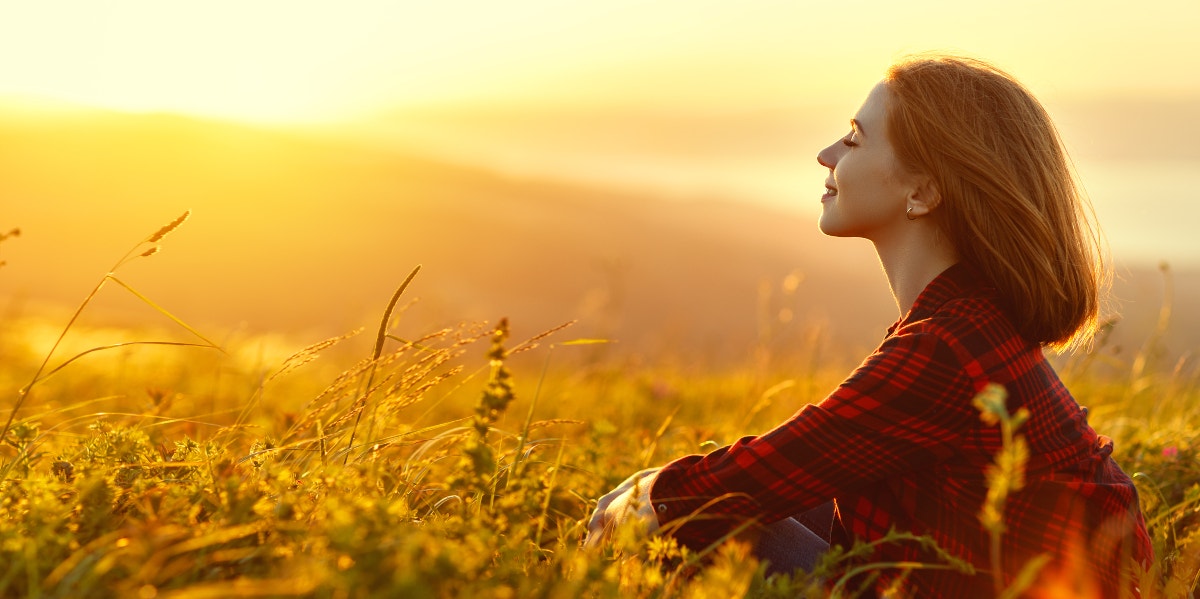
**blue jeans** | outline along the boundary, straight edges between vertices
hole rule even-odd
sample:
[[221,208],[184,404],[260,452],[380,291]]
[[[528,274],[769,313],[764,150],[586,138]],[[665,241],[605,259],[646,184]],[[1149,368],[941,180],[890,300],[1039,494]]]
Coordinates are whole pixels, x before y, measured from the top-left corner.
[[[755,548],[754,554],[761,560],[767,562],[766,574],[791,573],[798,569],[811,571],[820,557],[830,548],[827,540],[832,523],[834,508],[831,502],[797,517],[789,517],[763,527]],[[819,536],[810,526],[824,533]]]

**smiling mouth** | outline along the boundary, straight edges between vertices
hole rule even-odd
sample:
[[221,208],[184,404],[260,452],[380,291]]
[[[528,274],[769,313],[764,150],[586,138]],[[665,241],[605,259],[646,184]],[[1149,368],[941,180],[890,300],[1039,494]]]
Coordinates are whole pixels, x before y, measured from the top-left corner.
[[838,192],[836,188],[826,185],[826,191],[824,195],[822,195],[822,201],[828,200],[837,196]]

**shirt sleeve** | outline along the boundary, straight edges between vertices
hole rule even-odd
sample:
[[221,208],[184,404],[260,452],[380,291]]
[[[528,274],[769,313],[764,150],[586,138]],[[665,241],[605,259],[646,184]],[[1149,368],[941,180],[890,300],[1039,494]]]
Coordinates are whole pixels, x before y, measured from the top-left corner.
[[970,401],[977,389],[979,367],[941,330],[914,326],[887,339],[854,373],[820,404],[805,406],[788,420],[762,436],[750,436],[704,456],[694,455],[675,460],[660,471],[651,490],[651,498],[663,530],[695,549],[719,540],[739,524],[753,518],[765,524],[811,509],[838,496],[849,495],[871,483],[945,459],[957,450],[959,437],[979,415]]

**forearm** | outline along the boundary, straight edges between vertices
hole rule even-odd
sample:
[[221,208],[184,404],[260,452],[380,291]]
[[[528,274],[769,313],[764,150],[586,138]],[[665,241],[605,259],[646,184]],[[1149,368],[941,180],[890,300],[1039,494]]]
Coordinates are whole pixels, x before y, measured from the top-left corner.
[[[827,493],[812,492],[823,485],[789,485],[789,475],[775,471],[767,465],[770,459],[758,454],[763,444],[761,438],[749,437],[704,456],[696,455],[683,457],[668,464],[659,471],[651,488],[649,498],[662,531],[671,534],[688,546],[698,549],[717,541],[735,529],[769,523],[819,505],[834,496],[832,490]],[[785,470],[796,470],[789,465]]]

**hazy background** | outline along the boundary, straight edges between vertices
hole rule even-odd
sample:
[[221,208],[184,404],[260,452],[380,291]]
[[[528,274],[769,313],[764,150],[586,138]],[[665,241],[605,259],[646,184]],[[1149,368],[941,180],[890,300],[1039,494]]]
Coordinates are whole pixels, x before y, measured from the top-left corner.
[[[520,336],[578,317],[575,335],[620,339],[609,351],[702,363],[742,359],[759,346],[824,346],[849,355],[870,348],[897,315],[868,243],[821,237],[815,226],[825,173],[813,157],[844,132],[850,116],[890,62],[911,52],[943,50],[985,58],[1015,74],[1043,100],[1060,127],[1118,263],[1117,306],[1127,354],[1143,342],[1163,300],[1159,262],[1170,263],[1176,295],[1168,349],[1177,356],[1200,347],[1200,240],[1200,35],[1200,1],[1183,0],[1133,6],[1116,2],[734,2],[370,1],[60,1],[0,2],[0,231],[20,226],[23,235],[0,246],[0,315],[7,320],[73,307],[127,247],[190,207],[194,218],[168,240],[162,254],[130,266],[123,278],[192,323],[228,332],[285,331],[305,340],[372,323],[397,283],[418,263],[425,268],[408,295],[419,298],[398,329],[413,334],[465,319],[511,317]],[[110,289],[92,319],[129,323],[162,319]]]

